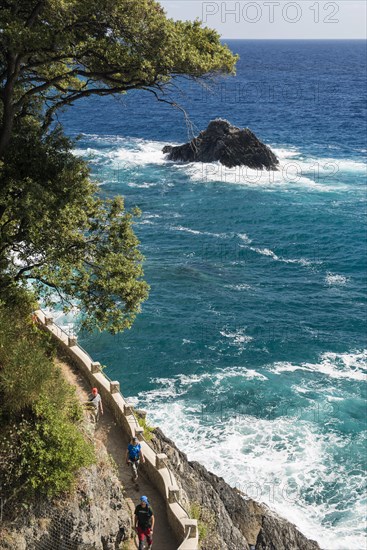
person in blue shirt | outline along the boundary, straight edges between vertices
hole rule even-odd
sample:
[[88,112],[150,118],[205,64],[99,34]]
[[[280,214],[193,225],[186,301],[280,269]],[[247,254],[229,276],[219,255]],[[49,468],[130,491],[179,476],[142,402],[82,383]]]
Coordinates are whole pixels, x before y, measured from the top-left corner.
[[133,472],[133,481],[137,481],[138,477],[138,468],[140,463],[140,459],[144,464],[145,460],[140,444],[138,441],[137,437],[133,437],[128,447],[126,454],[126,463],[131,465]]

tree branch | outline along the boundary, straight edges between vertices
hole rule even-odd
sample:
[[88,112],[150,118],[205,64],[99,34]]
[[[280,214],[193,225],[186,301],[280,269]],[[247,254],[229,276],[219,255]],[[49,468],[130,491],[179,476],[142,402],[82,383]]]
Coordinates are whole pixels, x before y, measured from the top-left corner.
[[[17,274],[14,278],[15,281],[18,281],[22,276],[24,272],[30,271],[35,268],[37,267],[41,267],[42,266],[44,262],[40,263],[39,263],[28,266],[26,266],[19,270]],[[28,276],[27,278],[29,278]]]
[[35,6],[32,11],[32,12],[27,20],[25,24],[25,27],[30,28],[32,28],[38,16],[41,12],[44,6],[45,6],[45,2],[44,0],[40,0]]

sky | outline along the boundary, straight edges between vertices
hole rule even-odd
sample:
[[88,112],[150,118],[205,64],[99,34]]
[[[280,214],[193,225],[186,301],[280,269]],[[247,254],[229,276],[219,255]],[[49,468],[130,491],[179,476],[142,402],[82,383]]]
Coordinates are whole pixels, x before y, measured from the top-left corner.
[[285,0],[249,0],[235,1],[177,0],[159,0],[169,16],[175,19],[189,20],[200,19],[205,25],[217,29],[224,39],[367,39],[367,0],[299,0],[295,1]]

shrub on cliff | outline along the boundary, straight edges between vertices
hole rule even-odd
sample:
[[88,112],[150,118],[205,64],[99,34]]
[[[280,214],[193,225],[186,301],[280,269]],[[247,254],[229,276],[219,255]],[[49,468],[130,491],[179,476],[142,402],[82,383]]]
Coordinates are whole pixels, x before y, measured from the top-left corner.
[[0,468],[1,492],[6,511],[10,509],[14,497],[18,501],[41,495],[53,496],[71,489],[78,469],[94,462],[94,447],[86,441],[79,427],[82,412],[74,390],[64,379],[53,360],[53,349],[48,337],[35,323],[27,306],[12,310],[0,304]]

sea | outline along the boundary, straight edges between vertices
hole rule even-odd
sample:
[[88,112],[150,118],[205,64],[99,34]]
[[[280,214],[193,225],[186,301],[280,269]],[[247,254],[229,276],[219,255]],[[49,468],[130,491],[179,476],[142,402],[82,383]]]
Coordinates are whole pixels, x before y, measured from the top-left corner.
[[[79,334],[80,344],[105,367],[109,378],[120,381],[123,394],[137,407],[147,410],[150,424],[159,426],[184,452],[232,485],[287,518],[325,550],[365,550],[366,477],[366,290],[367,276],[366,203],[366,41],[226,41],[233,52],[240,54],[236,76],[206,80],[200,84],[186,79],[177,80],[162,97],[180,107],[157,101],[152,93],[137,91],[115,98],[92,97],[75,104],[60,116],[68,135],[75,138],[75,154],[88,160],[103,197],[124,196],[127,208],[138,206],[143,213],[134,225],[145,257],[145,277],[152,290],[132,329],[116,337],[105,333]],[[182,164],[167,161],[162,151],[163,145],[186,143],[217,117],[228,119],[234,126],[249,127],[280,158],[280,171],[270,172],[242,168],[228,169],[218,164]],[[64,326],[76,321],[60,315],[58,322]]]

